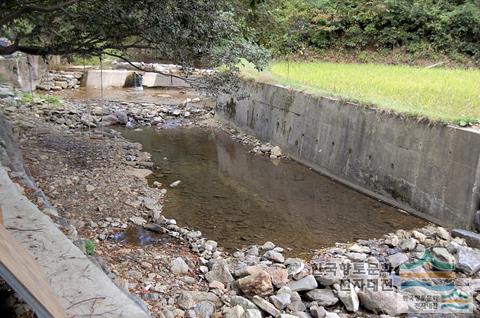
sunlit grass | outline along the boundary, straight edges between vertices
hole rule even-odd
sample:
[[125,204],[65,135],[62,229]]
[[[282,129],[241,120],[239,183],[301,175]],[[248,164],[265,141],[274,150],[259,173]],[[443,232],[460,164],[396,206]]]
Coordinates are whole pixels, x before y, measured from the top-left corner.
[[28,92],[24,92],[20,94],[20,102],[23,104],[30,104],[36,102],[44,102],[48,104],[53,107],[59,107],[63,105],[63,101],[61,99],[56,96],[40,94],[35,94],[33,97],[32,94]]
[[446,69],[432,69],[403,66],[397,66],[370,64],[345,64],[302,62],[289,63],[285,62],[277,62],[272,64],[271,69],[267,72],[253,75],[253,71],[247,70],[248,75],[266,79],[296,88],[301,88],[313,93],[337,97],[408,115],[427,118],[433,120],[467,125],[471,123],[478,123],[480,119],[480,70]]

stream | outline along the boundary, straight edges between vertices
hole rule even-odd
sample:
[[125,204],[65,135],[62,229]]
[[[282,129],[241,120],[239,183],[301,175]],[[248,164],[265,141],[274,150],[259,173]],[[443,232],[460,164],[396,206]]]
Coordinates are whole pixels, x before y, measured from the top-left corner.
[[163,214],[168,218],[175,218],[179,225],[199,230],[208,238],[218,241],[220,245],[231,251],[238,247],[271,241],[287,249],[287,253],[297,255],[343,242],[380,237],[384,234],[400,229],[410,229],[425,225],[424,221],[344,186],[296,162],[287,159],[278,161],[250,153],[249,148],[233,140],[227,133],[215,129],[177,128],[157,130],[149,128],[138,130],[119,129],[124,137],[131,141],[140,142],[146,151],[151,153],[155,167],[154,172],[149,178],[150,183],[157,181],[166,186],[177,180],[182,181],[176,188],[169,188]]

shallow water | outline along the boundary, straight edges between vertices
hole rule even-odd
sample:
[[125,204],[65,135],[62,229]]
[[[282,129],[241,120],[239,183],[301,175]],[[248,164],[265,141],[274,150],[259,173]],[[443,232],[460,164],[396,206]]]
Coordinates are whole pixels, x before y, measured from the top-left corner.
[[141,131],[121,130],[125,138],[142,143],[145,151],[151,152],[156,168],[149,181],[159,181],[166,186],[177,180],[181,180],[180,186],[168,190],[164,213],[166,217],[175,218],[179,225],[199,230],[210,239],[219,241],[221,246],[231,250],[248,244],[261,244],[269,240],[291,250],[290,254],[302,254],[311,250],[329,246],[335,243],[379,237],[397,229],[410,229],[426,224],[423,220],[400,212],[394,208],[357,192],[290,160],[273,161],[268,158],[249,153],[250,148],[233,141],[227,133],[198,128],[176,128],[157,131],[148,128]]
[[142,90],[138,90],[133,88],[111,88],[102,90],[101,89],[83,88],[72,90],[73,89],[54,92],[54,94],[70,99],[84,100],[89,99],[103,99],[111,101],[126,102],[153,103],[181,103],[187,98],[201,97],[202,103],[206,102],[211,104],[212,100],[205,97],[193,90],[187,88],[181,89],[146,88]]

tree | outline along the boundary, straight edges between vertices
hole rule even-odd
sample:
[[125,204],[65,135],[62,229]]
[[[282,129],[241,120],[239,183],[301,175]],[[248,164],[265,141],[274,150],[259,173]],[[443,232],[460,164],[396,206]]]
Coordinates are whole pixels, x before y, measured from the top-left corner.
[[0,3],[0,37],[6,37],[11,43],[6,46],[0,46],[0,55],[11,54],[18,51],[34,55],[58,55],[77,54],[90,56],[94,55],[109,54],[126,60],[130,49],[148,49],[164,59],[170,60],[189,68],[198,58],[208,62],[209,67],[225,66],[230,70],[234,70],[242,57],[261,67],[266,60],[266,51],[247,40],[231,3],[226,0],[66,0],[5,0]]

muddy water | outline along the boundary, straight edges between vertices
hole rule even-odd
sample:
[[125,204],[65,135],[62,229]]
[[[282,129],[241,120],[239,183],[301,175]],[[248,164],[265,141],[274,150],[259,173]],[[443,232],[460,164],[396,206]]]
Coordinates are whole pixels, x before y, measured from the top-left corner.
[[402,213],[391,207],[335,182],[295,162],[284,160],[278,163],[267,158],[251,154],[248,148],[234,141],[226,133],[196,128],[178,128],[156,131],[147,128],[141,131],[123,130],[123,135],[130,140],[142,143],[145,150],[152,154],[156,169],[150,181],[156,180],[166,185],[181,179],[181,185],[168,191],[164,213],[166,217],[175,218],[180,225],[200,230],[209,238],[219,241],[221,245],[229,249],[249,244],[263,244],[267,239],[291,250],[294,255],[342,242],[378,237],[400,228],[409,229],[423,225],[423,220]]
[[[125,102],[154,103],[181,103],[187,98],[192,98],[199,97],[205,100],[205,96],[203,96],[193,90],[187,88],[183,90],[175,89],[147,88],[143,90],[136,90],[133,88],[114,88],[104,89],[103,92],[99,89],[93,89],[79,88],[81,89],[69,90],[64,90],[53,93],[55,94],[70,99],[84,100],[89,99],[103,99],[112,101]],[[211,99],[206,102],[212,103]]]

